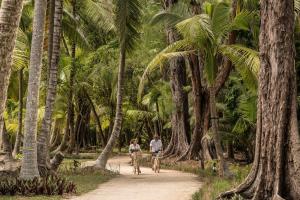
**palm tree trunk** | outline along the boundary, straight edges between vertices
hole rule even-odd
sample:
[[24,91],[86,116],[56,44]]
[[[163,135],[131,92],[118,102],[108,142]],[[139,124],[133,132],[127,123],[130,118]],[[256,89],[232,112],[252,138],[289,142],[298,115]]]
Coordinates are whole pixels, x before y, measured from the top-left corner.
[[47,21],[49,22],[48,33],[48,77],[47,81],[49,79],[51,63],[53,48],[53,40],[54,24],[55,6],[55,1],[57,0],[48,0],[48,5],[47,12],[48,10]]
[[[96,119],[96,120],[99,130],[101,141],[102,147],[105,147],[105,140],[103,132],[101,125],[100,119],[99,115],[98,115],[94,104],[91,98],[85,89],[84,88],[84,92],[86,95],[87,99],[88,99],[91,106],[93,112]],[[97,138],[97,142],[99,142],[98,134],[96,133]]]
[[49,68],[49,73],[48,87],[46,101],[45,112],[43,120],[40,134],[38,134],[38,162],[40,169],[46,169],[47,160],[49,159],[48,151],[49,141],[49,137],[51,126],[52,116],[56,95],[58,67],[60,56],[60,47],[62,28],[63,0],[55,0],[55,3],[53,35],[52,37],[53,41],[52,47],[53,47],[51,55],[52,55],[51,60],[51,64]]
[[18,131],[16,136],[16,140],[14,146],[13,153],[12,153],[14,158],[19,152],[20,150],[21,138],[22,134],[22,130],[23,122],[22,124],[23,116],[23,69],[24,71],[23,67],[20,71],[19,69],[19,105],[18,122]]
[[211,90],[210,88],[210,108],[211,118],[213,137],[214,141],[218,158],[219,160],[219,174],[222,178],[224,176],[225,168],[225,163],[222,146],[221,145],[221,140],[220,135],[218,131],[218,116],[216,108],[216,102],[215,95],[213,87]]
[[[7,0],[2,0],[0,10],[0,67],[0,121],[3,120],[3,114],[5,109],[7,96],[7,92],[8,88],[12,64],[12,58],[13,50],[15,45],[16,35],[20,20],[22,12],[23,4],[23,0],[13,0],[15,1]],[[4,126],[0,124],[0,136]]]
[[39,174],[37,162],[37,146],[36,142],[37,130],[37,118],[38,112],[39,94],[39,90],[41,74],[42,55],[43,51],[44,30],[46,11],[47,4],[46,0],[42,0],[38,1],[35,1],[34,11],[33,32],[31,49],[30,62],[29,72],[28,87],[28,92],[26,106],[25,123],[24,132],[23,153],[24,159],[23,157],[20,175],[22,179],[32,179],[35,177],[39,177]]
[[96,163],[95,167],[103,169],[105,169],[107,161],[109,157],[109,155],[112,151],[115,143],[119,136],[122,124],[123,117],[122,108],[123,102],[123,98],[125,75],[125,48],[123,44],[121,47],[120,56],[120,60],[118,76],[117,100],[115,120],[111,136],[106,146],[96,161]]
[[[188,120],[188,95],[184,92],[183,88],[185,85],[186,75],[185,62],[184,58],[177,58],[170,61],[170,80],[171,84],[172,98],[175,108],[172,114],[172,134],[171,139],[164,153],[164,157],[176,156],[180,157],[188,151],[189,147],[188,141],[190,140],[190,131]],[[167,28],[167,39],[169,44],[173,43],[179,39],[178,33],[173,29]],[[170,0],[166,0],[164,3],[164,9],[168,10],[178,1]]]
[[[74,106],[73,102],[74,94],[74,81],[76,73],[76,41],[72,41],[72,50],[71,54],[72,60],[70,74],[70,84],[68,102],[68,115],[70,134],[70,138],[68,150],[68,153],[72,153],[75,147],[76,143],[76,137],[74,119]],[[72,4],[73,14],[72,12],[74,19],[76,16],[76,0],[72,0]]]
[[1,137],[2,141],[3,148],[3,152],[5,155],[4,162],[8,162],[12,160],[12,153],[11,142],[10,144],[8,133],[6,129],[5,121],[0,121],[0,122],[2,125],[3,129]]

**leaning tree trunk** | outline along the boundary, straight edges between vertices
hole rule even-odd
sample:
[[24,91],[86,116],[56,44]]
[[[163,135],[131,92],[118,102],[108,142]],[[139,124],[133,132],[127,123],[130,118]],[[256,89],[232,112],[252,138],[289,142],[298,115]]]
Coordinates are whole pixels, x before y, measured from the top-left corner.
[[47,160],[49,160],[49,149],[48,151],[49,143],[49,136],[51,127],[52,117],[56,95],[58,67],[59,63],[60,55],[60,45],[62,30],[62,24],[63,4],[63,0],[55,0],[54,22],[53,33],[52,39],[53,39],[52,47],[53,47],[51,55],[52,55],[51,60],[51,64],[49,67],[49,73],[48,87],[46,101],[45,112],[44,117],[42,123],[41,131],[38,135],[38,145],[37,147],[38,151],[37,155],[38,159],[38,164],[41,171],[45,170],[47,167]]
[[12,155],[14,157],[18,154],[20,150],[21,140],[23,124],[22,119],[23,121],[23,72],[24,68],[23,67],[20,71],[19,69],[19,104],[18,121],[18,131],[16,137],[16,138]]
[[37,126],[38,109],[39,99],[39,90],[41,74],[42,56],[43,50],[44,30],[46,11],[47,4],[46,0],[41,0],[39,1],[35,1],[34,11],[33,32],[31,50],[29,71],[28,88],[28,92],[26,106],[25,123],[24,132],[23,153],[23,157],[20,175],[23,179],[32,179],[35,177],[39,177],[39,173],[37,163],[37,146],[36,142]]
[[[17,30],[18,29],[23,7],[23,0],[2,0],[0,10],[0,121],[4,120],[3,119],[3,114],[5,109],[7,97],[7,93],[9,82],[11,71],[13,50],[15,45]],[[3,125],[0,124],[0,135],[2,135]]]
[[261,14],[260,55],[261,65],[259,79],[259,87],[256,140],[255,157],[250,173],[244,182],[240,186],[233,190],[222,194],[221,197],[228,198],[232,196],[236,193],[247,199],[267,200],[276,199],[284,199],[295,200],[300,199],[300,142],[298,129],[297,112],[297,100],[296,75],[294,55],[294,3],[290,0],[283,0],[279,1],[275,0],[263,1],[260,2]]
[[117,96],[116,111],[115,119],[113,129],[109,140],[104,149],[96,161],[96,163],[95,167],[105,169],[106,165],[109,155],[112,151],[115,143],[119,136],[122,124],[123,116],[122,108],[123,100],[124,87],[125,77],[125,57],[126,59],[125,53],[126,55],[124,44],[121,46],[120,57],[120,62],[118,76]]

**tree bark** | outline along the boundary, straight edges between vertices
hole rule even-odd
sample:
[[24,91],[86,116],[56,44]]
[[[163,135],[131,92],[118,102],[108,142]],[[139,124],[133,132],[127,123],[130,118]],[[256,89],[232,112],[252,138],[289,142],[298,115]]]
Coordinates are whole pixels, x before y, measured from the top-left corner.
[[105,169],[107,161],[109,157],[109,155],[112,151],[115,143],[118,138],[122,126],[123,114],[122,110],[124,90],[125,74],[125,63],[126,57],[125,44],[121,45],[120,56],[120,60],[118,76],[117,98],[117,99],[115,119],[113,129],[109,140],[104,149],[96,161],[96,163],[95,167],[103,169]]
[[8,162],[12,160],[12,151],[11,144],[9,140],[9,136],[6,128],[5,121],[0,121],[0,124],[2,124],[3,129],[1,137],[2,138],[3,152],[5,155],[4,162]]
[[[172,116],[172,134],[171,139],[164,153],[164,157],[181,156],[187,151],[189,147],[188,143],[189,137],[188,110],[188,99],[187,95],[184,91],[183,88],[186,81],[185,62],[184,58],[175,58],[170,61],[170,80],[172,95],[172,99],[175,107]],[[167,35],[168,43],[171,44],[178,40],[179,37],[175,30],[170,27],[167,31]],[[165,9],[170,9],[176,1],[166,1],[165,4],[166,5]]]
[[16,137],[16,138],[12,155],[13,155],[14,158],[20,151],[21,140],[23,124],[22,119],[23,121],[23,72],[24,68],[23,67],[20,71],[19,69],[19,104],[18,121],[18,131]]
[[38,151],[37,155],[38,157],[38,164],[41,171],[43,167],[45,170],[47,166],[47,161],[49,161],[49,136],[51,128],[52,116],[56,95],[58,67],[60,58],[60,48],[62,29],[63,0],[54,0],[55,2],[53,30],[53,34],[52,38],[53,40],[52,47],[53,47],[51,55],[52,55],[51,60],[51,64],[49,67],[49,74],[47,95],[46,100],[45,113],[42,122],[41,132],[38,135],[38,147],[37,145]]
[[201,168],[204,168],[204,158],[202,146],[201,141],[204,134],[204,125],[205,113],[205,109],[208,105],[208,101],[205,100],[205,95],[208,95],[204,88],[202,87],[201,80],[201,75],[198,55],[191,55],[189,58],[189,66],[191,73],[191,78],[193,98],[193,107],[195,118],[195,125],[192,136],[190,145],[188,151],[179,158],[178,161],[187,160],[200,160],[201,164]]
[[[5,110],[7,97],[7,93],[11,72],[12,62],[12,58],[13,52],[15,45],[17,30],[18,29],[23,7],[23,0],[13,0],[15,1],[7,0],[2,0],[0,10],[0,121],[4,120],[3,118],[3,114]],[[0,135],[2,135],[3,125],[0,125]]]
[[261,17],[260,43],[260,56],[261,64],[259,78],[259,88],[256,139],[255,158],[250,173],[244,182],[239,186],[231,191],[224,193],[219,197],[228,198],[236,194],[240,194],[244,198],[257,200],[286,199],[293,200],[300,199],[300,145],[297,116],[297,100],[296,75],[294,55],[294,5],[293,1],[287,0],[275,1],[277,0],[264,1],[260,1]]
[[37,126],[37,122],[39,94],[39,90],[41,74],[42,55],[43,51],[44,30],[46,11],[47,4],[46,0],[42,0],[38,1],[35,1],[34,11],[33,32],[31,49],[30,62],[29,72],[28,87],[28,92],[26,106],[25,123],[24,132],[23,153],[23,157],[20,175],[22,179],[32,179],[35,177],[39,177],[39,173],[37,163],[37,146],[36,142]]
[[[70,74],[70,81],[69,79],[70,85],[68,97],[68,115],[70,134],[70,139],[68,149],[68,153],[72,153],[75,147],[76,143],[76,137],[74,121],[74,115],[75,117],[74,110],[74,106],[73,102],[74,96],[74,83],[76,72],[76,41],[72,41],[71,57],[72,59]],[[76,0],[73,0],[71,1],[72,5],[72,14],[75,19],[76,17]]]

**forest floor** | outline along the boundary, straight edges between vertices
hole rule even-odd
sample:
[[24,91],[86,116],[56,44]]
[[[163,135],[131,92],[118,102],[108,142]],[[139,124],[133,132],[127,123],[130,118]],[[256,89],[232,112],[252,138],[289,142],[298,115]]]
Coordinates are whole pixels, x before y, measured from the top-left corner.
[[[132,167],[128,164],[130,160],[127,156],[118,156],[109,160],[107,167],[109,170],[121,172],[119,176],[107,182],[100,185],[97,189],[82,195],[82,196],[71,198],[75,200],[92,200],[96,199],[115,200],[151,200],[155,199],[170,200],[187,200],[191,199],[193,193],[199,190],[202,184],[200,181],[199,176],[189,173],[185,173],[172,170],[163,170],[158,174],[154,173],[151,168],[145,167],[141,167],[142,174],[134,176]],[[84,163],[86,166],[93,165],[92,161]]]

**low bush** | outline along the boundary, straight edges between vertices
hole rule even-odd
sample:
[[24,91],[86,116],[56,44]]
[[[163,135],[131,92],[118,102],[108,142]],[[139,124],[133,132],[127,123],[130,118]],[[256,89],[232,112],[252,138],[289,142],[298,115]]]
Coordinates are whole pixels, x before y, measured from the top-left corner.
[[26,196],[37,195],[60,195],[72,193],[76,193],[76,185],[71,181],[69,181],[64,178],[56,176],[50,175],[49,176],[42,178],[35,178],[31,180],[25,180],[18,178],[6,178],[0,181],[0,195],[22,195]]

